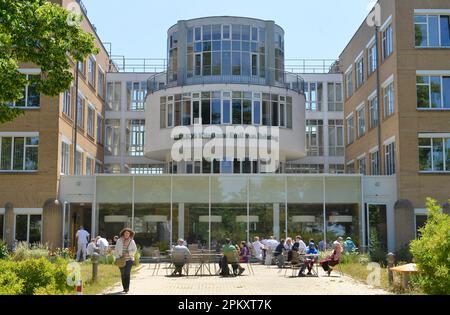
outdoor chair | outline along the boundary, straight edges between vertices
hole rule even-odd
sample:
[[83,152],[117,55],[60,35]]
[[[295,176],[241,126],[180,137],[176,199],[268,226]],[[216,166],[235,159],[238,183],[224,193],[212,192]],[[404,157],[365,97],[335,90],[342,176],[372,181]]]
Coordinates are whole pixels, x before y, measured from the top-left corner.
[[189,275],[189,262],[188,258],[184,253],[180,252],[173,251],[171,254],[171,262],[170,266],[166,269],[166,276],[168,271],[174,270],[170,273],[172,274],[176,269],[176,265],[180,265],[180,264],[184,265],[182,270],[186,273],[184,274]]
[[142,252],[141,260],[150,262],[149,263],[149,269],[152,269],[153,266],[153,271],[152,275],[158,275],[160,268],[161,264],[162,256],[158,248],[152,248],[154,247],[150,248],[145,248]]
[[292,251],[292,256],[291,261],[285,263],[285,276],[286,278],[287,271],[290,269],[292,273],[291,276],[292,277],[296,276],[296,271],[298,271],[303,264],[304,262],[304,257],[302,257],[298,251]]

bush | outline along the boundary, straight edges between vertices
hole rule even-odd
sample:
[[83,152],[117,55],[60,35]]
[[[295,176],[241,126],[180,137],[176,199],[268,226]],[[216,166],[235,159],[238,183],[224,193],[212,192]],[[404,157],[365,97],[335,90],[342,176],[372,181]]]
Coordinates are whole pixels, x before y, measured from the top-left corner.
[[22,291],[24,286],[23,284],[23,280],[18,277],[15,273],[10,270],[0,270],[0,295],[16,295],[21,294]]
[[450,294],[450,216],[441,212],[441,209],[434,199],[427,198],[427,207],[429,215],[427,223],[420,231],[421,237],[411,242],[411,252],[420,272],[417,279],[418,283],[425,293],[432,294]]
[[40,244],[38,244],[34,245],[30,248],[28,244],[24,242],[20,242],[17,246],[15,250],[12,255],[12,259],[15,261],[23,261],[29,259],[49,258],[49,249],[44,246]]
[[7,245],[4,241],[0,240],[0,259],[5,259],[9,257]]

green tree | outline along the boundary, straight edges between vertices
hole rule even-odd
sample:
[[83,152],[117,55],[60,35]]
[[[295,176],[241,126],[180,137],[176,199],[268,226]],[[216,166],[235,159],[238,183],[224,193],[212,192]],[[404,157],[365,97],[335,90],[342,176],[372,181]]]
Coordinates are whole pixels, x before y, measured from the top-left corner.
[[[73,78],[70,60],[83,60],[90,54],[96,54],[100,51],[95,47],[95,37],[91,34],[83,31],[78,22],[81,21],[81,17],[76,17],[73,13],[58,5],[42,0],[0,0],[0,123],[11,121],[23,113],[22,109],[10,108],[7,104],[20,100],[23,96],[23,92],[27,84],[35,83],[38,92],[48,96],[56,96],[69,88]],[[25,75],[18,71],[20,63],[32,64],[41,69],[41,75],[39,79],[32,78],[37,82],[28,82]]]
[[427,207],[429,215],[426,225],[420,229],[421,237],[411,242],[411,252],[420,272],[418,278],[418,283],[427,294],[450,294],[450,216],[441,212],[441,208],[434,199],[427,198]]

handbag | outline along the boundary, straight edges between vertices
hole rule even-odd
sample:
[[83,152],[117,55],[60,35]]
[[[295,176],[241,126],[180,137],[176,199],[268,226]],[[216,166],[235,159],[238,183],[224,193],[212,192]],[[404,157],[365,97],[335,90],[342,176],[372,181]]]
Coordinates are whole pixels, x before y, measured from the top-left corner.
[[[115,264],[118,268],[124,268],[126,265],[126,257],[122,255],[121,257],[117,258],[116,257]],[[126,250],[128,251],[129,246],[131,242],[131,239],[129,242]]]

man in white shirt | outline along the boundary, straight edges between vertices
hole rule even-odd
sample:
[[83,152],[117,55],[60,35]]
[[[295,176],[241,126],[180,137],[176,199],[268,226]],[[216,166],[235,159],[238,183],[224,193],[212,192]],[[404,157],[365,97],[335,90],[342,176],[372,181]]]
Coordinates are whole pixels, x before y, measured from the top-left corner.
[[192,255],[188,248],[184,245],[184,241],[183,239],[179,239],[176,246],[174,247],[173,252],[178,257],[174,257],[174,263],[175,269],[172,275],[174,276],[178,274],[180,275],[178,276],[182,276],[182,270],[187,258]]
[[83,255],[83,261],[86,260],[86,256],[87,252],[86,253],[87,246],[89,242],[89,234],[86,230],[85,231],[83,226],[80,226],[80,227],[76,234],[77,243],[78,247],[77,252],[77,261],[79,262],[81,257],[79,256]]
[[93,238],[87,247],[86,252],[88,257],[92,257],[96,250],[98,248],[96,244],[96,240],[94,239]]
[[107,239],[104,238],[100,236],[97,236],[96,240],[96,244],[100,251],[101,256],[102,255],[106,255],[107,251],[109,247],[109,243],[108,243]]
[[258,260],[262,260],[263,259],[262,250],[264,247],[264,246],[260,241],[258,236],[255,236],[254,238],[254,242],[252,244],[253,247],[255,252],[255,255]]

